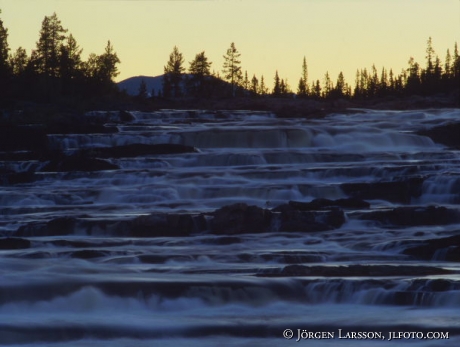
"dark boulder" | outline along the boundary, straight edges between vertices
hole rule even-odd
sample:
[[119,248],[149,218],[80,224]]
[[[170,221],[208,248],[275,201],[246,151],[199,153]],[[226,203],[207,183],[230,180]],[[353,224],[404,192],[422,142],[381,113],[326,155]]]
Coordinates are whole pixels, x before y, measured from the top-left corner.
[[119,112],[119,117],[121,122],[131,122],[135,120],[135,117],[129,112],[124,110]]
[[49,235],[68,235],[74,233],[74,231],[76,224],[76,219],[72,217],[58,217],[47,222],[47,228]]
[[11,237],[12,238],[9,237],[5,238],[0,238],[0,250],[26,249],[31,247],[31,243],[29,240],[21,238]]
[[221,236],[223,237],[218,237],[210,239],[206,239],[202,241],[205,244],[220,245],[224,245],[237,244],[242,242],[242,239],[238,237],[232,236]]
[[12,185],[16,184],[29,183],[35,181],[35,175],[34,171],[30,171],[16,172],[4,170],[4,172],[0,171],[0,185]]
[[147,237],[170,236],[188,236],[194,232],[201,231],[199,226],[203,222],[199,220],[204,216],[194,216],[187,214],[151,213],[153,214],[137,217],[131,222],[130,231],[130,236],[137,237]]
[[32,222],[23,226],[19,227],[15,234],[17,236],[33,237],[40,236],[59,236],[70,235],[74,233],[76,223],[76,219],[71,217],[59,217],[54,219],[47,222]]
[[255,206],[249,206],[244,203],[238,203],[226,206],[214,211],[212,220],[210,222],[210,232],[217,234],[231,234],[254,233],[259,233],[268,232],[270,228],[272,213],[268,210]]
[[431,129],[423,130],[419,131],[418,134],[423,136],[427,136],[431,138],[435,142],[443,144],[450,147],[456,148],[460,148],[460,123],[452,123],[444,125],[438,126]]
[[78,154],[69,155],[59,154],[54,156],[41,170],[43,172],[61,172],[80,171],[84,171],[88,172],[92,171],[113,170],[120,169],[117,165],[111,163],[105,160],[90,157],[80,152],[76,153]]
[[422,193],[422,185],[424,181],[424,177],[416,176],[418,177],[406,177],[398,178],[393,181],[388,181],[369,183],[345,183],[340,185],[341,189],[349,196],[354,198],[366,200],[386,200],[391,202],[409,204],[412,198],[420,197]]
[[101,258],[106,256],[107,255],[106,252],[101,251],[99,250],[87,249],[85,250],[80,250],[72,252],[71,255],[72,258],[82,259],[86,259]]
[[460,222],[460,211],[455,209],[449,209],[443,206],[437,207],[438,206],[418,207],[400,207],[388,210],[374,211],[368,213],[364,213],[358,216],[359,219],[369,220],[373,220],[385,225],[408,226],[431,225],[446,225]]
[[282,269],[268,269],[260,271],[257,275],[260,277],[289,277],[293,276],[314,277],[376,277],[399,276],[424,276],[446,274],[454,273],[454,271],[445,269],[440,267],[424,266],[382,265],[359,265],[337,266],[308,266],[296,264],[286,266]]
[[24,150],[45,151],[48,145],[48,141],[45,129],[40,126],[26,126],[0,125],[0,151],[17,151]]
[[302,211],[286,208],[281,213],[279,231],[296,232],[305,232],[326,231],[335,229],[341,227],[346,220],[343,211],[337,208],[333,208],[328,211]]
[[114,126],[106,126],[102,124],[95,124],[84,122],[80,119],[75,119],[77,120],[66,122],[59,122],[49,123],[46,127],[46,132],[49,134],[84,134],[105,133],[103,134],[112,133],[118,133],[118,128]]
[[101,148],[95,148],[81,152],[90,157],[109,158],[133,157],[140,156],[151,155],[170,154],[193,153],[198,151],[195,147],[178,144],[155,144],[151,145],[147,144],[130,144],[130,145]]
[[362,199],[354,198],[350,198],[333,200],[322,198],[318,198],[320,199],[315,199],[310,202],[305,202],[289,201],[289,207],[295,210],[301,211],[324,210],[328,210],[332,207],[353,208],[359,208],[357,209],[365,208],[369,208],[370,204]]

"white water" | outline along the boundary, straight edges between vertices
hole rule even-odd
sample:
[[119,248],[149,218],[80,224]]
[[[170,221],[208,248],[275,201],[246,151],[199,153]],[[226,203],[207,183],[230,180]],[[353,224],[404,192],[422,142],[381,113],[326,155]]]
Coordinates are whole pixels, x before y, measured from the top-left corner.
[[[457,235],[460,224],[389,228],[372,222],[354,219],[354,215],[362,210],[347,210],[347,222],[338,230],[310,233],[279,233],[247,234],[228,239],[204,233],[188,237],[123,238],[102,227],[96,235],[87,235],[80,229],[75,235],[63,236],[29,237],[33,247],[21,250],[0,250],[0,345],[43,346],[216,346],[277,346],[296,343],[282,338],[283,329],[377,331],[446,331],[452,336],[447,340],[396,340],[384,342],[389,345],[457,346],[460,341],[460,266],[455,262],[446,262],[441,251],[430,261],[414,261],[402,253],[405,248],[419,240]],[[384,111],[358,111],[349,115],[335,114],[319,120],[279,119],[268,113],[177,111],[151,113],[132,112],[135,121],[118,125],[119,134],[50,135],[51,146],[57,149],[74,150],[79,148],[117,146],[135,143],[171,143],[195,146],[200,152],[112,159],[122,169],[102,172],[40,173],[36,183],[0,187],[0,233],[13,236],[19,227],[34,222],[47,222],[57,217],[68,216],[86,220],[116,221],[154,212],[202,213],[236,202],[272,208],[291,200],[309,201],[315,198],[347,198],[340,183],[369,183],[416,176],[425,177],[420,196],[411,198],[410,204],[426,206],[436,204],[458,209],[460,198],[460,154],[414,132],[460,119],[460,110]],[[294,264],[321,267],[365,265],[374,266],[423,266],[453,270],[453,274],[328,277],[319,275],[309,276],[260,277],[264,271],[277,271]],[[332,340],[299,341],[320,346],[375,346],[382,341]],[[371,201],[371,210],[401,206],[398,202],[376,199]],[[16,170],[37,166],[37,162],[3,162],[3,166]],[[117,115],[102,112],[90,115],[117,124]],[[77,253],[83,250],[99,251],[99,256],[81,259]]]

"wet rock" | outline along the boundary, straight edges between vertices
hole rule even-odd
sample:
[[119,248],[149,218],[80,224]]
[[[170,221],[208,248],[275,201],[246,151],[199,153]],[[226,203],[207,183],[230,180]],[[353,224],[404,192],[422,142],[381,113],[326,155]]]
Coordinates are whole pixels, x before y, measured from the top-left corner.
[[370,204],[362,199],[354,198],[350,198],[333,200],[321,198],[319,199],[315,199],[310,202],[305,202],[289,201],[289,207],[295,210],[302,211],[323,210],[327,209],[331,209],[331,207],[354,208],[359,208],[357,209],[365,208],[369,208]]
[[460,148],[460,123],[453,123],[439,126],[426,130],[422,130],[418,132],[419,135],[426,136],[430,137],[434,142],[440,143],[450,147],[456,148]]
[[369,183],[346,183],[339,185],[344,192],[344,193],[354,198],[366,200],[386,200],[391,202],[409,204],[412,198],[420,197],[422,193],[422,185],[425,178],[417,176],[418,177],[404,177],[392,181]]
[[152,214],[135,218],[131,223],[130,236],[139,237],[175,236],[188,236],[195,232],[199,231],[199,221],[202,216],[194,216],[187,214],[176,214],[152,213]]
[[43,172],[59,172],[80,171],[84,171],[88,172],[92,171],[113,170],[120,169],[117,165],[111,163],[105,160],[94,158],[89,157],[81,152],[79,152],[76,154],[67,156],[63,154],[62,155],[58,155],[47,163],[41,170]]
[[333,266],[306,266],[297,264],[295,265],[289,265],[280,270],[278,269],[269,269],[260,271],[257,275],[260,277],[289,277],[293,276],[332,277],[375,277],[398,276],[426,276],[453,273],[453,271],[442,268],[427,266],[409,266],[399,265],[395,266],[391,265],[365,265]]
[[41,150],[46,151],[48,144],[48,140],[44,128],[40,126],[22,126],[4,125],[0,125],[0,151],[8,151],[31,150],[37,151]]
[[210,232],[218,234],[231,234],[254,233],[261,233],[269,231],[271,221],[272,213],[268,210],[255,206],[249,206],[244,203],[238,203],[226,206],[225,206],[213,212],[213,218],[210,222]]
[[88,250],[81,250],[70,253],[72,258],[85,259],[89,259],[105,257],[106,255],[106,253],[102,251],[96,250],[86,249]]
[[129,111],[121,110],[123,111],[90,111],[85,114],[85,121],[91,123],[97,124],[112,123],[117,123],[130,122],[136,119]]
[[33,222],[23,226],[19,227],[15,234],[17,236],[29,237],[44,236],[61,236],[73,234],[75,227],[76,223],[76,219],[71,217],[61,217],[54,219],[47,222]]
[[0,170],[0,185],[12,185],[16,184],[29,183],[35,181],[35,173],[32,171],[18,172],[8,171],[4,170],[2,173]]
[[68,235],[73,233],[75,228],[76,223],[76,219],[72,217],[60,217],[49,221],[47,224],[47,229],[49,234],[52,235]]
[[331,210],[322,212],[318,211],[301,211],[290,209],[286,209],[281,212],[280,221],[280,226],[279,231],[296,232],[309,232],[333,230],[342,226],[345,221],[345,216],[342,210],[333,207]]
[[114,126],[106,126],[102,124],[94,124],[82,121],[81,119],[77,119],[67,122],[57,122],[48,124],[45,131],[49,134],[78,134],[111,133],[118,133],[118,128]]
[[230,236],[222,236],[224,237],[219,237],[211,239],[206,239],[202,241],[204,244],[223,245],[237,244],[242,242],[242,239],[238,237]]
[[451,261],[456,262],[460,262],[460,235],[457,235],[449,237],[419,241],[420,245],[408,248],[403,251],[404,254],[412,256],[418,259],[429,260]]
[[460,222],[460,211],[455,209],[451,209],[441,206],[440,207],[434,206],[430,206],[426,207],[399,207],[391,210],[375,211],[358,215],[359,219],[376,221],[384,225],[408,226],[431,225],[446,225]]
[[9,237],[5,238],[1,238],[0,241],[0,250],[25,249],[30,248],[31,244],[29,240],[21,238],[11,237],[12,238]]
[[296,252],[282,251],[280,252],[276,252],[265,254],[261,254],[258,256],[265,261],[276,262],[286,264],[313,263],[323,262],[326,255],[320,252],[316,253],[300,252]]
[[46,223],[40,222],[34,222],[24,225],[20,226],[15,233],[15,236],[26,237],[43,236],[47,236],[47,232]]
[[95,148],[90,150],[82,151],[85,155],[92,157],[107,158],[132,157],[149,155],[172,154],[191,153],[198,152],[195,147],[178,144],[156,144],[152,145],[144,144],[130,144],[130,145],[101,148]]
[[135,118],[130,112],[126,111],[120,111],[119,113],[119,117],[121,122],[131,122],[135,120]]

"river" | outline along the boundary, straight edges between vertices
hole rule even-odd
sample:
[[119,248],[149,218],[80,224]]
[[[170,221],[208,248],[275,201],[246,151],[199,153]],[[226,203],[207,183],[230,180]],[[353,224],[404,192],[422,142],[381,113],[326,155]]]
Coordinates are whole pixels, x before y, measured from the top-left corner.
[[[30,241],[26,246],[0,249],[0,346],[286,346],[300,344],[319,346],[456,346],[460,345],[460,248],[458,244],[435,247],[432,255],[419,255],[414,248],[459,235],[460,173],[460,150],[449,149],[416,132],[460,120],[460,109],[436,109],[409,111],[381,111],[358,109],[317,119],[280,119],[268,112],[242,111],[186,111],[130,112],[131,120],[121,122],[115,113],[89,112],[86,117],[102,118],[109,125],[118,127],[117,133],[47,135],[50,148],[70,153],[80,150],[139,144],[176,144],[196,147],[193,152],[106,158],[117,170],[51,172],[42,170],[45,163],[35,160],[5,160],[0,164],[16,170],[36,170],[33,182],[0,186],[0,234]],[[237,203],[256,206],[275,215],[263,232],[214,233],[206,225],[186,235],[157,235],[137,237],[120,230],[122,224],[153,213],[165,216],[170,214],[201,215],[208,223],[214,210]],[[354,197],[368,202],[370,207],[341,207],[345,220],[340,226],[322,230],[283,230],[276,207],[292,201],[306,203],[316,199],[340,200]],[[427,215],[428,207],[455,217],[438,221],[424,218],[399,222],[393,213],[409,208],[414,219]],[[392,192],[394,182],[415,182],[404,192]]]

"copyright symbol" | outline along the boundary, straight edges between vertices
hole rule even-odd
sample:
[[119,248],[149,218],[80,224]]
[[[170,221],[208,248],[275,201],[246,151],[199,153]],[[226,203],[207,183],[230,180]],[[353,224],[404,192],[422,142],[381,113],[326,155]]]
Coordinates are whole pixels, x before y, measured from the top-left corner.
[[292,339],[292,338],[294,334],[292,330],[290,329],[286,329],[285,331],[284,329],[283,336],[286,339]]

